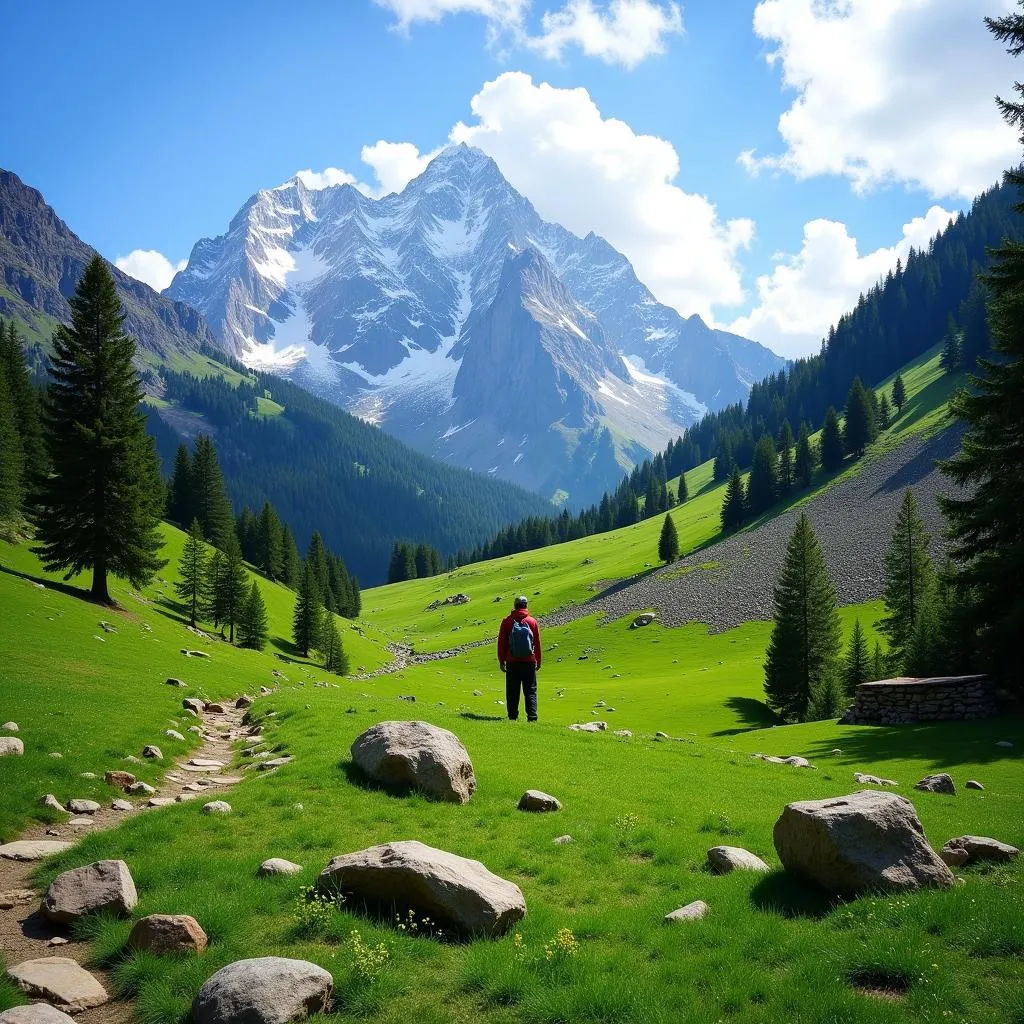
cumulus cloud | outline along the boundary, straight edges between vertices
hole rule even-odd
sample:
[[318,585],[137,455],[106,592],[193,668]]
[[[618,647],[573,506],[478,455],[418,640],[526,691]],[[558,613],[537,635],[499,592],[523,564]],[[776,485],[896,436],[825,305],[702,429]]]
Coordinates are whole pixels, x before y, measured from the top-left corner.
[[665,37],[682,32],[682,13],[677,3],[663,5],[652,0],[612,0],[605,11],[597,8],[592,0],[570,0],[562,10],[543,14],[541,34],[528,40],[530,47],[549,59],[559,59],[568,47],[577,46],[585,55],[598,58],[608,63],[633,68],[647,58],[665,52]]
[[846,175],[858,192],[889,182],[905,183],[936,196],[971,197],[996,181],[1004,168],[1018,161],[1020,154],[1015,132],[1000,119],[992,96],[1010,91],[1017,68],[984,26],[981,14],[1000,15],[1016,7],[1014,0],[987,0],[986,4],[961,0],[760,0],[754,14],[754,33],[774,47],[766,59],[781,68],[783,83],[798,94],[777,124],[786,149],[780,154],[761,158],[749,150],[738,157],[747,170],[781,169],[801,178],[824,174]]
[[317,191],[343,184],[356,184],[355,178],[343,169],[331,167],[318,172],[308,169],[298,171],[295,176],[299,179],[306,188]]
[[856,304],[858,298],[894,268],[898,259],[906,260],[911,248],[922,249],[935,234],[945,228],[953,214],[937,205],[903,226],[901,239],[894,245],[860,255],[856,238],[851,236],[845,224],[827,219],[812,220],[805,225],[801,252],[793,257],[784,257],[771,273],[757,278],[757,303],[751,313],[736,320],[728,327],[732,331],[761,342],[785,357],[798,357],[816,352],[829,327]]
[[159,293],[169,286],[176,272],[185,269],[188,260],[182,260],[174,264],[159,251],[137,249],[122,257],[115,258],[115,266],[128,275],[147,284]]
[[703,195],[688,193],[676,183],[680,170],[680,157],[670,142],[652,135],[637,134],[625,121],[604,117],[585,88],[563,89],[536,83],[522,72],[507,72],[485,85],[470,103],[476,121],[470,124],[459,123],[451,130],[451,141],[472,143],[490,155],[514,186],[531,200],[543,218],[559,222],[578,234],[599,233],[631,260],[639,276],[661,300],[688,314],[696,312],[710,318],[712,306],[740,304],[744,295],[736,254],[750,243],[755,227],[750,219],[721,221],[714,205]]
[[361,151],[361,160],[373,169],[377,180],[377,186],[360,186],[364,192],[375,197],[386,195],[392,192],[399,192],[415,177],[422,173],[432,158],[437,155],[438,150],[421,154],[416,146],[409,142],[395,143],[381,140],[372,145],[364,146]]
[[378,6],[390,10],[396,17],[395,27],[404,33],[416,22],[438,22],[449,14],[472,13],[485,18],[493,35],[505,30],[517,29],[522,23],[526,11],[530,6],[533,0],[373,0]]

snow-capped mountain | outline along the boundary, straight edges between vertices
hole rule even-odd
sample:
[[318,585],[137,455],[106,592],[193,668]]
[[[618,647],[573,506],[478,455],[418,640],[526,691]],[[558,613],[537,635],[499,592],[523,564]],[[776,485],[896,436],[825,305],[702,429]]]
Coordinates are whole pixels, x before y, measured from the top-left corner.
[[[250,198],[222,236],[200,241],[167,293],[200,309],[227,348],[248,364],[281,372],[431,454],[550,493],[562,490],[583,501],[615,481],[624,464],[660,447],[706,410],[744,398],[751,382],[782,366],[782,360],[753,342],[710,329],[697,317],[686,318],[657,302],[622,255],[593,233],[582,239],[556,224],[545,222],[482,152],[462,145],[447,148],[400,193],[373,200],[347,184],[313,191],[299,177]],[[616,443],[609,447],[603,428],[610,427]]]

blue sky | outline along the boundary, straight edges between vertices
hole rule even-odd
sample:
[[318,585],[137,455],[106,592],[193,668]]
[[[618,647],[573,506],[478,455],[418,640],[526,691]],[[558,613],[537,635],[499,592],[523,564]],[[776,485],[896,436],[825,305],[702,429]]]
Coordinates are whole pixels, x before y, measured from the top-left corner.
[[1018,141],[996,116],[991,97],[1021,74],[982,27],[981,16],[1010,10],[1011,0],[700,0],[685,5],[659,0],[319,0],[284,5],[259,2],[143,4],[106,0],[90,5],[54,2],[4,5],[5,81],[17,84],[5,106],[0,163],[37,188],[80,237],[157,285],[200,237],[222,233],[246,197],[306,169],[356,180],[371,192],[403,185],[452,134],[483,147],[544,215],[582,233],[594,229],[627,254],[658,298],[794,355],[814,350],[828,325],[911,244],[920,244],[1020,155]]

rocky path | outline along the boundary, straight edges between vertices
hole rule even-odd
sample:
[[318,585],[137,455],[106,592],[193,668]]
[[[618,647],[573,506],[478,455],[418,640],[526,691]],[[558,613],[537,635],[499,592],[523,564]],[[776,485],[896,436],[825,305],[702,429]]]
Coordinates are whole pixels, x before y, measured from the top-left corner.
[[[73,843],[83,835],[114,827],[135,813],[156,813],[166,804],[196,800],[204,802],[220,799],[230,787],[242,781],[242,777],[224,770],[235,759],[234,742],[250,736],[242,721],[246,709],[228,704],[212,704],[202,713],[202,746],[184,755],[167,773],[159,788],[152,794],[124,794],[124,800],[131,804],[131,809],[115,810],[110,804],[88,815],[71,815],[83,823],[50,825],[35,822],[18,840]],[[33,889],[30,877],[37,863],[0,856],[0,960],[5,968],[43,957],[64,957],[84,965],[89,953],[89,943],[75,940],[69,930],[44,919],[38,910],[43,893]],[[131,1004],[113,999],[105,1004],[74,1015],[79,1024],[122,1024],[131,1020]],[[113,981],[103,970],[88,969],[112,995]]]

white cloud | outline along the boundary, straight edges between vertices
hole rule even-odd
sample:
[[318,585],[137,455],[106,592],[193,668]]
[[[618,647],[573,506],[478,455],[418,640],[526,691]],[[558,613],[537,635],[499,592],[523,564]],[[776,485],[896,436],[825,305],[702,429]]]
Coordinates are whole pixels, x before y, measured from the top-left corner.
[[319,172],[308,169],[298,171],[295,176],[299,179],[306,188],[316,191],[343,184],[356,184],[355,178],[343,169],[329,167]]
[[937,205],[903,226],[901,239],[895,245],[859,255],[857,239],[850,236],[846,224],[826,219],[812,220],[805,225],[801,252],[793,258],[781,257],[782,261],[770,274],[759,277],[757,283],[758,302],[750,314],[739,318],[729,326],[729,330],[761,342],[785,357],[804,356],[817,351],[830,326],[855,305],[860,294],[868,290],[896,266],[897,259],[906,260],[911,248],[922,249],[935,234],[944,229],[953,214]]
[[523,72],[508,72],[487,83],[471,101],[475,124],[458,123],[451,132],[451,141],[472,143],[491,155],[510,182],[532,201],[542,217],[558,222],[581,235],[596,231],[631,260],[639,276],[661,300],[688,314],[696,312],[708,318],[714,305],[737,305],[744,297],[737,255],[753,238],[754,223],[743,218],[722,223],[713,204],[706,197],[685,192],[675,182],[680,170],[680,158],[671,143],[655,136],[638,134],[624,121],[604,117],[586,90],[537,85]]
[[115,266],[128,275],[147,284],[159,293],[169,286],[176,272],[185,269],[188,260],[182,260],[174,264],[159,251],[135,249],[126,256],[115,258]]
[[364,146],[361,151],[361,159],[374,170],[378,184],[375,188],[362,187],[367,194],[377,197],[400,191],[415,177],[422,173],[432,158],[437,154],[438,149],[422,155],[413,143],[395,143],[381,140],[372,145]]
[[593,0],[570,0],[562,10],[542,15],[542,35],[528,39],[528,46],[550,59],[560,59],[567,47],[577,45],[586,56],[596,57],[608,63],[633,68],[647,58],[665,52],[665,36],[682,33],[682,13],[677,3],[660,4],[651,0],[611,0],[605,12],[595,7]]
[[405,33],[414,22],[438,22],[450,14],[470,13],[479,15],[487,19],[491,34],[498,34],[503,30],[518,29],[526,12],[533,0],[373,0],[377,5],[391,11],[396,17],[395,27]]
[[1010,92],[1017,67],[986,29],[982,14],[999,15],[1016,7],[1014,0],[880,0],[760,0],[753,15],[756,35],[777,46],[768,56],[769,63],[781,65],[784,84],[799,94],[777,124],[786,148],[782,154],[759,159],[749,150],[739,160],[752,172],[764,167],[785,170],[800,178],[823,174],[847,175],[858,192],[891,181],[922,188],[933,196],[971,197],[996,181],[1004,168],[1018,161],[1021,154],[1014,130],[1003,122],[993,102],[993,94]]

